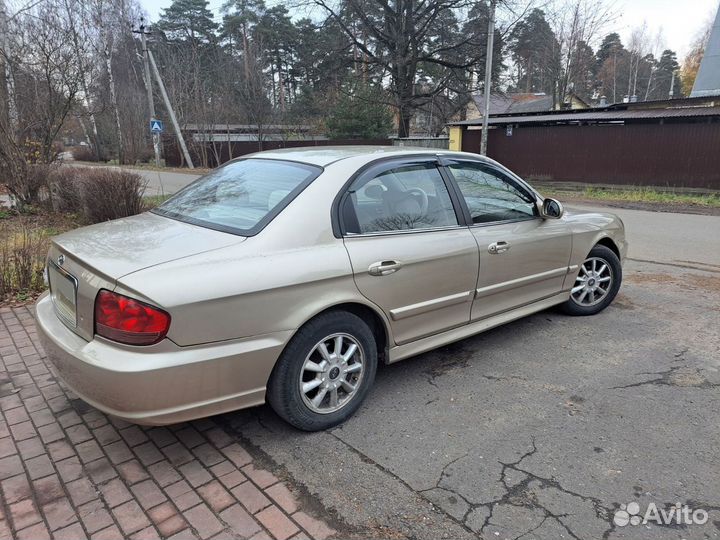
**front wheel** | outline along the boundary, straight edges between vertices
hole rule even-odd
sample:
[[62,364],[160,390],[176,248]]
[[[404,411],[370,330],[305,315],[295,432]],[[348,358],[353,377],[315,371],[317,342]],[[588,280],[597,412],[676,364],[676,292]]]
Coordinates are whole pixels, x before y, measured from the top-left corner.
[[593,315],[605,309],[614,299],[620,287],[622,279],[622,269],[619,258],[611,249],[602,245],[596,245],[582,264],[571,291],[570,298],[560,306],[565,313],[578,316]]
[[321,315],[304,325],[292,339],[280,357],[273,371],[268,388],[267,400],[279,416],[297,428],[308,431],[327,429],[344,421],[358,409],[373,383],[377,367],[377,350],[374,335],[366,323],[356,315],[338,310]]

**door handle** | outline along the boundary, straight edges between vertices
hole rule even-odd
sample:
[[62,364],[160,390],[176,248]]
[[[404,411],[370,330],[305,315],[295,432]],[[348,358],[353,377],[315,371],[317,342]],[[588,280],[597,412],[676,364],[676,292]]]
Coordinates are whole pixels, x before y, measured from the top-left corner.
[[383,276],[391,274],[401,269],[403,265],[401,262],[392,260],[385,260],[387,261],[382,261],[371,264],[368,269],[368,273],[373,276]]
[[507,252],[510,248],[510,243],[504,241],[492,242],[488,247],[488,252],[492,254],[497,254]]

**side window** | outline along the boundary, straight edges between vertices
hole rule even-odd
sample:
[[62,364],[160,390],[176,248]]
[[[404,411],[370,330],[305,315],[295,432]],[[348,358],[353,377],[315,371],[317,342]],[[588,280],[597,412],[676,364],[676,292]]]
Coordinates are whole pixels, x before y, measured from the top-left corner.
[[350,233],[364,233],[388,231],[432,228],[457,225],[458,221],[447,189],[440,173],[435,164],[427,163],[401,166],[384,171],[372,177],[361,177],[352,184],[349,190],[350,196],[345,199],[345,205],[351,206],[343,211],[344,216],[353,215],[358,219],[345,220],[345,230]]
[[531,218],[538,214],[533,196],[520,189],[514,182],[499,171],[482,164],[462,162],[447,165],[458,185],[470,211],[473,223],[484,223]]

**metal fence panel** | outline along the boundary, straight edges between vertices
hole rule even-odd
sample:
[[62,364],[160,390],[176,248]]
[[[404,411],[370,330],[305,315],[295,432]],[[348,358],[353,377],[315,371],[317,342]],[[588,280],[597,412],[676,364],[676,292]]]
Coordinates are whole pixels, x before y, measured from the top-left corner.
[[[663,123],[532,126],[514,128],[509,137],[505,128],[491,129],[488,144],[488,155],[529,180],[563,181],[631,185],[687,187],[720,189],[720,122],[682,123]],[[480,147],[480,130],[464,130],[462,145],[464,151],[478,152]]]
[[[268,150],[314,146],[374,145],[388,146],[392,144],[391,139],[343,139],[327,140],[302,140],[270,141],[256,142],[258,141],[208,142],[202,143],[194,142],[189,145],[191,156],[196,166],[214,167],[227,161],[232,158],[264,150]],[[164,142],[164,151],[166,164],[170,166],[182,166],[181,154],[178,150],[176,139],[168,138]]]
[[449,137],[410,137],[408,138],[396,138],[391,141],[394,146],[406,147],[404,146],[442,149],[447,150],[449,146]]

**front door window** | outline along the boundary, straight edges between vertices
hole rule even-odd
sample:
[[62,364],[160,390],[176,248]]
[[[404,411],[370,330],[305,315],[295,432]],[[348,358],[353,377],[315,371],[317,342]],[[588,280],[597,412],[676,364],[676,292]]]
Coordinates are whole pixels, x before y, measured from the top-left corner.
[[528,193],[510,178],[498,170],[481,163],[455,162],[447,166],[452,173],[469,209],[474,224],[509,221],[534,218],[537,214],[535,199],[532,194]]

